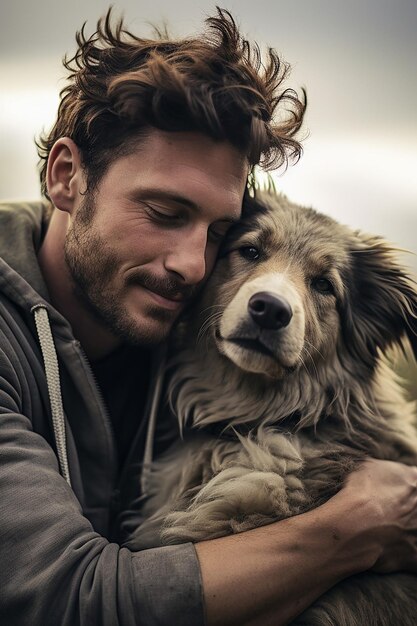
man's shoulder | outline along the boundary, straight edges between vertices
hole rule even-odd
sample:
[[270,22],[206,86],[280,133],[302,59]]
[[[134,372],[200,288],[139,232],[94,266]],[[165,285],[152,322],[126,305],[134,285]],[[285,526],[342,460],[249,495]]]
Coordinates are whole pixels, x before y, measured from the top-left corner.
[[41,223],[46,219],[48,219],[52,211],[52,205],[45,200],[31,200],[5,199],[0,201],[0,222],[17,223],[24,221],[31,222],[35,224]]
[[9,248],[17,240],[30,238],[37,245],[40,241],[50,217],[52,210],[51,205],[45,201],[40,200],[30,201],[7,200],[0,202],[0,256],[3,256],[2,251]]
[[[32,302],[30,287],[45,298],[47,293],[37,260],[37,254],[47,227],[50,211],[47,203],[41,200],[31,202],[14,200],[0,202],[0,258],[2,262],[0,268],[0,278],[2,282],[1,290],[13,300],[18,292],[27,300]],[[22,278],[28,284],[24,285],[18,277]]]

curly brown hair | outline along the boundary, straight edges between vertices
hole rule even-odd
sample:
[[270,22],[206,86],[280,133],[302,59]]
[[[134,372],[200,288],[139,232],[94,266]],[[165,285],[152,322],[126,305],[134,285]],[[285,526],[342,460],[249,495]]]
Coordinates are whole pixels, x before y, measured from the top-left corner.
[[41,137],[37,144],[40,161],[40,176],[43,195],[47,195],[46,172],[49,153],[55,141],[64,136],[70,137],[78,147],[87,176],[87,186],[95,187],[111,162],[132,149],[132,143],[145,134],[153,127],[164,131],[198,131],[218,141],[228,141],[246,155],[251,166],[259,163],[267,170],[300,158],[302,147],[294,137],[302,123],[306,105],[305,91],[301,99],[293,89],[281,89],[290,67],[281,61],[274,49],[269,49],[265,59],[256,43],[252,44],[242,37],[230,12],[217,7],[217,14],[206,20],[208,28],[201,37],[173,40],[158,30],[155,40],[139,38],[124,28],[123,19],[112,25],[112,9],[98,21],[96,32],[89,37],[85,36],[85,24],[76,35],[78,49],[72,58],[64,58],[64,65],[68,72],[68,83],[61,92],[61,100],[56,121],[50,133]]

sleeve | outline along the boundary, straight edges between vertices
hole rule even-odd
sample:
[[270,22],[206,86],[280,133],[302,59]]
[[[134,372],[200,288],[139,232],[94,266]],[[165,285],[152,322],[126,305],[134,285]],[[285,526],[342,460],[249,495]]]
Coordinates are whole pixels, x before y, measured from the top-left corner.
[[9,360],[0,349],[0,624],[11,626],[122,626],[199,626],[204,620],[200,572],[194,546],[190,544],[133,552],[107,540],[95,532],[87,519],[83,516],[79,502],[59,472],[55,454],[46,441],[32,430],[30,420],[20,412],[19,381]]

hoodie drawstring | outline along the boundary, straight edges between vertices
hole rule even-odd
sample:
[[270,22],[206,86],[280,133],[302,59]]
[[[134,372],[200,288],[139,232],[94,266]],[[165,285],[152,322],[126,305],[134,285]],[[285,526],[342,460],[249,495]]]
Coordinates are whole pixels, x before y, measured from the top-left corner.
[[[35,323],[43,358],[49,397],[52,416],[52,421],[58,459],[61,473],[71,487],[66,443],[65,420],[61,390],[58,359],[50,325],[47,308],[40,304],[33,307],[31,311],[34,315]],[[141,480],[142,493],[146,495],[151,465],[153,458],[153,448],[156,424],[166,364],[165,359],[166,347],[160,349],[157,371],[155,378],[151,405],[149,414]]]
[[30,310],[33,312],[38,336],[44,363],[49,397],[51,409],[53,429],[57,450],[58,459],[61,473],[69,485],[71,485],[66,445],[66,440],[65,421],[61,390],[58,360],[54,342],[49,321],[48,313],[46,307],[42,305],[36,305]]

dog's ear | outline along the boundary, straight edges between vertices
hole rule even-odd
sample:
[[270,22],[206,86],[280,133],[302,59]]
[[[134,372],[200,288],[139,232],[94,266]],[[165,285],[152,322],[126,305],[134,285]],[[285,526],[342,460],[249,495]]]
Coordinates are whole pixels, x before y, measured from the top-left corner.
[[379,349],[384,351],[394,344],[402,345],[403,340],[407,335],[412,346],[414,354],[417,360],[417,284],[401,266],[398,260],[398,252],[383,240],[379,238],[356,233],[350,253],[351,263],[350,274],[344,277],[348,285],[346,300],[341,308],[344,342],[349,351],[371,368]]

